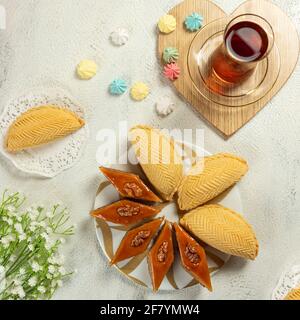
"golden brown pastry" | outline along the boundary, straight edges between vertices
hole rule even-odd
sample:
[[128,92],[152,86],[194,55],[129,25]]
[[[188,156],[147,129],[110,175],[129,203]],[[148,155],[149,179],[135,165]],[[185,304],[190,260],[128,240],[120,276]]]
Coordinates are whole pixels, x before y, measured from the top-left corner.
[[293,289],[290,291],[284,299],[285,300],[299,300],[300,302],[300,286],[299,288]]
[[150,251],[148,255],[148,263],[153,287],[153,291],[157,291],[159,288],[165,276],[168,272],[174,260],[174,250],[173,246],[171,226],[169,222],[166,222],[163,228]]
[[130,130],[130,139],[140,164],[150,182],[159,193],[164,200],[171,200],[174,194],[177,190],[183,176],[183,167],[182,158],[175,149],[174,142],[160,131],[146,126],[136,126]]
[[131,230],[126,233],[119,246],[112,260],[111,259],[111,264],[115,264],[126,259],[136,256],[144,252],[148,247],[152,239],[156,234],[163,220],[160,218],[147,223],[141,226]]
[[225,253],[253,260],[258,256],[258,243],[252,227],[246,222],[242,216],[235,212],[220,205],[208,205],[206,206],[200,207],[186,214],[180,221],[181,225],[199,239],[211,246]]
[[129,173],[114,169],[102,167],[98,168],[114,186],[120,194],[121,196],[138,200],[142,200],[154,202],[162,202],[160,198],[153,193],[141,179],[137,174]]
[[79,118],[76,114],[69,110],[60,108],[56,106],[48,105],[50,106],[42,106],[31,109],[20,115],[10,127],[7,134],[5,143],[6,145],[6,149],[10,152],[15,152],[45,144],[66,136],[80,129],[85,123],[83,119]]
[[161,211],[161,208],[157,206],[150,206],[138,203],[134,201],[126,200],[121,200],[101,208],[92,211],[91,214],[93,217],[103,219],[103,220],[123,225],[131,225],[139,222],[145,219],[154,217],[156,215]]
[[198,243],[185,231],[175,222],[174,227],[179,250],[180,252],[181,262],[186,271],[192,275],[199,283],[205,287],[210,291],[212,291],[212,287],[211,282],[209,270],[205,251],[202,246]]
[[178,203],[181,210],[191,210],[209,201],[217,196],[240,180],[243,175],[247,172],[248,166],[246,161],[230,154],[221,153],[216,155],[204,158],[204,162],[202,161],[198,162],[190,171],[188,175],[184,178],[178,189]]

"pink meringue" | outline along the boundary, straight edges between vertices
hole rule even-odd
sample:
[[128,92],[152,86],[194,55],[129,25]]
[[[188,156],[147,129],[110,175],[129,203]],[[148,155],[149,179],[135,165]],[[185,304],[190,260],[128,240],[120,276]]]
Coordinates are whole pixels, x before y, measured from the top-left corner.
[[169,63],[171,64],[167,64],[164,68],[164,72],[163,72],[165,77],[173,81],[177,79],[179,79],[178,78],[180,74],[180,69],[177,63]]

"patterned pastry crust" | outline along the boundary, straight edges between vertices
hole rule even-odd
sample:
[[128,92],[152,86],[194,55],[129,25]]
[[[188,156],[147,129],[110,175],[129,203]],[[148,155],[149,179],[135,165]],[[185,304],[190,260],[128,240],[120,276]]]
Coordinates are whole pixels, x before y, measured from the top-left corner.
[[72,111],[49,105],[50,106],[42,106],[33,108],[19,116],[10,127],[7,134],[5,142],[7,150],[10,152],[15,152],[45,144],[66,136],[78,130],[85,124],[84,120],[80,118]]
[[235,212],[220,205],[207,205],[196,209],[185,215],[180,221],[181,225],[199,239],[200,239],[209,245],[225,253],[253,260],[257,257],[259,246],[256,237],[252,228],[244,219],[242,216]]
[[187,176],[183,180],[178,190],[178,203],[181,210],[191,210],[211,200],[239,181],[244,174],[248,171],[248,166],[246,161],[241,158],[225,153],[221,153],[216,155],[204,158],[204,162],[198,163],[192,168]]
[[176,192],[183,177],[183,166],[182,159],[176,150],[173,142],[170,138],[163,134],[160,130],[145,126],[136,126],[130,130],[130,139],[135,151],[137,157],[142,168],[150,182],[159,193],[163,199],[167,201],[171,200],[175,192]]
[[298,289],[292,289],[284,299],[285,300],[296,300],[300,301],[300,288],[296,288]]

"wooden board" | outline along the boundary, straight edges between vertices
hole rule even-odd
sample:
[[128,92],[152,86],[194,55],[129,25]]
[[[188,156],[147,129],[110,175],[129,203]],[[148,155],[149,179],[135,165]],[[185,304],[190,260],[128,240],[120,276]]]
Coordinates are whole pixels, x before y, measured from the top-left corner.
[[[227,18],[225,12],[210,0],[186,0],[172,9],[168,12],[177,18],[177,27],[175,31],[169,34],[159,34],[158,39],[158,52],[160,59],[164,48],[172,46],[178,48],[180,56],[178,63],[182,71],[180,78],[173,83],[178,91],[202,116],[206,120],[214,127],[222,133],[224,137],[229,137],[242,127],[262,109],[283,86],[292,74],[297,63],[299,54],[299,41],[298,34],[295,27],[289,17],[278,7],[269,1],[263,0],[250,0],[245,2],[240,6],[231,14],[230,18],[247,13],[251,13],[259,15],[265,18],[272,25],[275,36],[275,45],[278,50],[280,57],[280,71],[269,91],[260,99],[255,102],[247,104],[247,100],[242,102],[242,106],[228,106],[217,103],[199,93],[193,84],[188,69],[188,54],[190,46],[197,33],[192,33],[186,30],[183,23],[186,17],[193,12],[199,12],[204,18],[205,25],[219,19]],[[268,69],[272,72],[272,66]]]

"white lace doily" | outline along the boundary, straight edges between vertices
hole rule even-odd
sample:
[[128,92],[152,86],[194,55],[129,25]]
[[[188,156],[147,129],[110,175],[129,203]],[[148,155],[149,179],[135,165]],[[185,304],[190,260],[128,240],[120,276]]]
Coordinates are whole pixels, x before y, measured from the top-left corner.
[[283,300],[291,290],[299,287],[300,285],[300,262],[298,262],[298,264],[293,266],[293,267],[284,273],[281,277],[276,287],[273,292],[272,296],[272,300]]
[[51,104],[70,109],[80,117],[86,120],[85,111],[68,93],[60,89],[48,88],[42,89],[35,89],[8,103],[0,117],[0,131],[1,137],[0,152],[16,166],[20,170],[27,173],[50,178],[73,166],[80,158],[84,150],[88,136],[88,128],[87,124],[82,128],[76,132],[64,138],[36,148],[28,149],[24,151],[16,153],[8,153],[4,146],[4,139],[9,127],[18,116],[33,107]]

